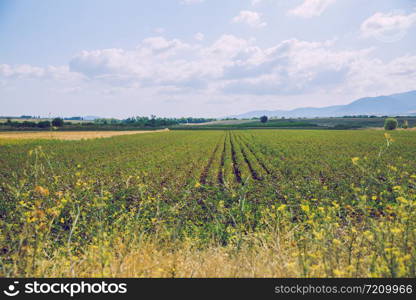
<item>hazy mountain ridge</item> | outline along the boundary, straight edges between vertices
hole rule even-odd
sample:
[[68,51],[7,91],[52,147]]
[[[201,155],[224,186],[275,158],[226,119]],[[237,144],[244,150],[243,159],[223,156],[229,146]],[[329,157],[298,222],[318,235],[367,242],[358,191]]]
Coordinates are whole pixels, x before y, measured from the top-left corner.
[[258,117],[265,115],[269,117],[282,117],[291,118],[304,117],[308,118],[321,117],[338,117],[354,115],[371,115],[382,116],[386,115],[390,116],[403,115],[416,115],[416,91],[405,92],[407,93],[394,94],[389,96],[369,97],[359,99],[349,104],[324,107],[320,108],[308,107],[285,111],[286,110],[266,111],[268,110],[254,111],[234,116],[230,116],[238,119]]

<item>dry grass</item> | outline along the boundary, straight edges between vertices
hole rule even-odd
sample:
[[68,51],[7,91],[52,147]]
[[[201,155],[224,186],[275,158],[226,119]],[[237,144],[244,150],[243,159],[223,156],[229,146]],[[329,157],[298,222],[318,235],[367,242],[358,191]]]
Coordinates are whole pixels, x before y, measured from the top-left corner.
[[140,134],[144,133],[163,132],[168,130],[166,128],[165,130],[147,131],[64,131],[56,132],[58,131],[27,132],[0,132],[0,139],[48,139],[71,140],[91,139],[100,138],[106,138],[115,136],[126,135]]
[[258,245],[251,247],[244,247],[238,250],[232,247],[211,247],[201,250],[196,249],[189,245],[183,244],[164,246],[155,244],[151,242],[142,242],[139,246],[131,248],[122,243],[117,243],[115,248],[111,250],[104,245],[92,246],[85,255],[78,257],[73,257],[73,260],[64,260],[57,264],[56,261],[45,261],[41,263],[36,276],[45,277],[89,277],[142,278],[146,277],[155,278],[250,278],[271,277],[275,278],[286,277],[298,277],[303,275],[299,273],[298,260],[294,257],[290,256],[286,249],[282,249],[276,245],[267,247]]

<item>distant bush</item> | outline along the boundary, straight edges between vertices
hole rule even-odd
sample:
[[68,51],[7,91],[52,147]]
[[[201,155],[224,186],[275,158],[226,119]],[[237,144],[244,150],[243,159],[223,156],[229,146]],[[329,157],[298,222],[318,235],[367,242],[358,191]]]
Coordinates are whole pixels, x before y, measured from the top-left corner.
[[64,120],[61,118],[54,118],[52,121],[52,126],[59,127],[65,126],[64,125]]
[[21,122],[21,127],[26,127],[33,128],[37,126],[37,124],[35,122],[25,121],[22,123]]
[[404,129],[408,129],[409,128],[409,124],[407,120],[404,120],[402,127]]
[[260,121],[263,123],[267,123],[268,121],[268,117],[266,116],[262,116],[261,118],[260,116]]
[[362,128],[362,126],[349,124],[338,124],[334,126],[333,129],[340,130],[358,129]]
[[47,128],[51,127],[51,122],[49,121],[42,121],[40,122],[36,125],[40,128]]
[[398,123],[397,119],[393,118],[388,118],[385,120],[385,124],[384,126],[385,130],[393,130],[397,129],[398,125]]

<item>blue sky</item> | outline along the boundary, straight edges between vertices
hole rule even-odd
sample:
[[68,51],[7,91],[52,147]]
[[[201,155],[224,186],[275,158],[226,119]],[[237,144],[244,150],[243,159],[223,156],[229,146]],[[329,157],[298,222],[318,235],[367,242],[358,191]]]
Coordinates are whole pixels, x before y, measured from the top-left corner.
[[41,0],[0,0],[0,115],[94,115],[118,117],[137,115],[221,117],[253,110],[290,109],[303,106],[322,106],[348,103],[360,97],[395,93],[416,89],[416,0],[157,0],[149,1],[127,0]]

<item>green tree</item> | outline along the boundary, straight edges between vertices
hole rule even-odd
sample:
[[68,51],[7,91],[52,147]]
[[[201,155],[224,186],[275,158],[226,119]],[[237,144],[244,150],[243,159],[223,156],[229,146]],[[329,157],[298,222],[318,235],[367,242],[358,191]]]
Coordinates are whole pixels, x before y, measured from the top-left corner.
[[402,127],[404,129],[408,129],[409,127],[409,125],[408,120],[404,120]]
[[385,124],[384,126],[385,130],[393,130],[397,129],[398,125],[398,123],[397,119],[393,118],[388,118],[385,120]]
[[61,118],[54,118],[52,121],[52,126],[58,127],[62,127],[64,124],[64,120]]
[[266,116],[262,116],[261,118],[260,116],[260,121],[263,123],[267,123],[268,121],[268,117]]
[[49,121],[41,121],[37,123],[37,126],[40,128],[47,128],[51,127],[51,122]]

